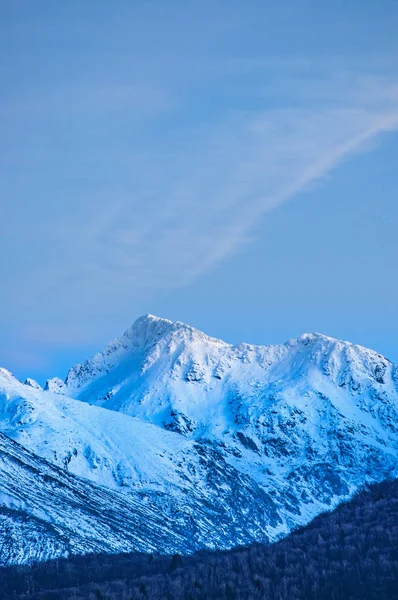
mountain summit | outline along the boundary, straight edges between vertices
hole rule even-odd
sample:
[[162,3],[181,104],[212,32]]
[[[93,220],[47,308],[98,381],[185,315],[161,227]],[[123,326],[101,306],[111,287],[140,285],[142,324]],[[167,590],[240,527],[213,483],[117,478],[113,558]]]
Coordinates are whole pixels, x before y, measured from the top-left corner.
[[[344,396],[347,407],[354,404],[349,398],[361,399],[362,404],[366,397],[395,394],[397,390],[398,369],[378,353],[356,345],[319,334],[304,334],[281,345],[257,346],[244,343],[231,345],[211,337],[183,323],[146,315],[138,319],[131,328],[92,358],[71,368],[65,381],[63,393],[72,397],[147,420],[163,427],[175,429],[181,433],[195,433],[195,437],[217,436],[226,429],[239,430],[245,412],[245,420],[264,413],[277,400],[298,399],[314,393],[336,400]],[[178,414],[190,427],[184,432],[179,430]],[[54,379],[54,385],[59,387],[59,381]]]
[[[0,370],[0,431],[34,454],[92,486],[113,490],[142,510],[168,517],[160,539],[145,528],[136,549],[188,552],[202,547],[225,548],[254,541],[272,541],[349,497],[362,485],[398,475],[398,367],[374,351],[320,334],[306,334],[280,345],[260,346],[245,344],[231,345],[211,337],[187,325],[146,315],[92,358],[71,368],[64,382],[58,379],[49,380],[44,391],[31,380],[22,385],[8,371]],[[22,501],[0,486],[6,505],[37,515],[37,506],[29,506],[29,493],[24,494]],[[90,546],[80,541],[81,551]],[[54,500],[48,495],[49,508]],[[131,549],[131,536],[126,549]]]

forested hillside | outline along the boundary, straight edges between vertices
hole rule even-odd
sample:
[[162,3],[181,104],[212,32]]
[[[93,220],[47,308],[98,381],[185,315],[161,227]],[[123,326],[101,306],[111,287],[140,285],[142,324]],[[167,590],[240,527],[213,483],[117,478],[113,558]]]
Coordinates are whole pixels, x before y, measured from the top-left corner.
[[256,545],[224,552],[200,552],[191,557],[133,554],[74,557],[38,564],[32,567],[20,566],[9,567],[1,570],[0,597],[30,600],[213,600],[392,600],[398,597],[398,480],[374,485],[362,491],[350,502],[339,506],[335,511],[321,515],[309,524],[278,543],[268,546]]

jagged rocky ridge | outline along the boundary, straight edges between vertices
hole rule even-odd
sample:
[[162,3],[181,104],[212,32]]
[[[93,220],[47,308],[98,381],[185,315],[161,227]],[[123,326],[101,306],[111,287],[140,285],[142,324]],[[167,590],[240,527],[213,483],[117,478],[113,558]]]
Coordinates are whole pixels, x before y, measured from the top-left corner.
[[[397,475],[398,435],[398,369],[385,358],[365,348],[316,334],[307,334],[278,346],[227,345],[183,324],[148,316],[139,318],[131,328],[89,361],[71,368],[65,381],[50,379],[44,392],[32,382],[22,385],[3,369],[0,379],[0,427],[3,432],[38,455],[77,476],[91,480],[95,485],[115,489],[128,498],[140,494],[141,500],[171,518],[171,530],[179,525],[186,531],[185,551],[201,547],[228,547],[253,540],[274,540],[349,496],[363,484]],[[171,536],[168,548],[182,549]],[[148,549],[154,547],[149,535]]]

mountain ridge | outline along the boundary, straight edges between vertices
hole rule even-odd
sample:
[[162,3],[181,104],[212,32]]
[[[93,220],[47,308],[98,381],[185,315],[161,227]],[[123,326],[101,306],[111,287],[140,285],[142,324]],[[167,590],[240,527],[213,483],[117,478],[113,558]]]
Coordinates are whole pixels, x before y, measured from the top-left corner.
[[277,539],[350,496],[362,485],[398,475],[398,367],[374,351],[320,334],[304,334],[281,345],[257,346],[246,344],[231,345],[211,337],[187,325],[151,316],[142,316],[122,335],[81,365],[72,366],[65,381],[50,378],[44,391],[31,380],[22,385],[7,370],[0,370],[0,430],[35,454],[79,477],[123,494],[137,496],[185,528],[190,540],[185,540],[186,548],[214,547],[227,548],[235,544]]
[[[66,385],[73,388],[79,367],[83,367],[90,363],[115,354],[118,358],[118,351],[127,351],[138,346],[147,346],[158,342],[160,338],[172,332],[180,331],[191,335],[191,339],[203,340],[227,348],[252,348],[265,349],[289,347],[299,344],[306,345],[314,341],[327,341],[334,344],[339,343],[368,352],[392,364],[390,360],[377,352],[361,345],[329,336],[319,332],[304,333],[295,338],[291,338],[284,343],[267,345],[263,344],[259,345],[243,342],[232,344],[206,334],[200,330],[181,321],[173,321],[147,313],[137,318],[133,325],[120,336],[115,338],[105,346],[103,350],[95,353],[92,358],[70,368],[64,381]],[[81,387],[82,383],[77,386]]]

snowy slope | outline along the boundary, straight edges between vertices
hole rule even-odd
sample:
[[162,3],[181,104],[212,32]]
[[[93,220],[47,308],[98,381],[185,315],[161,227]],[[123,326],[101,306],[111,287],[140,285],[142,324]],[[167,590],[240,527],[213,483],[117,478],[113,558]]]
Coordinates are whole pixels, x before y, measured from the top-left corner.
[[252,478],[287,510],[287,523],[304,522],[320,507],[335,504],[342,496],[349,495],[361,484],[397,474],[396,462],[398,447],[398,367],[377,353],[359,346],[317,334],[305,334],[280,346],[228,345],[186,325],[147,315],[138,319],[129,330],[84,364],[73,367],[66,378],[64,393],[142,419],[219,450],[229,464]]
[[[168,540],[165,535],[161,540],[150,529],[146,540],[144,535],[138,549],[187,552],[200,548],[228,547],[246,543],[255,538],[268,541],[268,533],[277,529],[281,522],[275,503],[249,476],[241,473],[225,462],[221,453],[151,424],[126,416],[68,398],[59,394],[36,389],[20,383],[4,368],[0,372],[0,430],[37,455],[46,459],[66,472],[85,478],[104,489],[115,490],[128,501],[136,502],[130,509],[137,512],[138,523],[141,510],[136,511],[138,503],[144,511],[149,508],[167,522]],[[26,497],[25,513],[31,514],[29,485],[23,492]],[[117,550],[128,550],[132,547],[126,542],[121,543]],[[253,498],[254,504],[249,513],[247,505],[247,497]]]
[[126,495],[92,484],[86,480],[78,478],[38,457],[0,432],[0,467],[1,471],[0,486],[0,564],[21,563],[37,560],[43,560],[73,553],[100,552],[118,552],[130,550],[172,552],[176,550],[189,551],[196,547],[187,538],[185,530],[166,515],[162,514],[149,502],[143,502],[140,495]]
[[198,438],[223,436],[226,430],[239,430],[241,423],[234,422],[252,418],[254,414],[268,412],[271,404],[282,395],[291,395],[294,388],[301,394],[312,391],[333,396],[332,400],[343,399],[348,412],[353,409],[354,399],[385,395],[395,404],[398,384],[398,367],[373,351],[318,334],[305,334],[282,345],[272,346],[254,346],[247,344],[232,346],[208,336],[182,323],[175,323],[148,315],[137,320],[133,327],[90,360],[71,369],[62,388],[62,393],[112,410],[119,411]]
[[[0,430],[36,454],[77,476],[114,490],[128,501],[132,498],[169,519],[170,530],[169,548],[187,551],[201,547],[227,547],[255,540],[275,539],[351,495],[363,483],[398,475],[398,368],[375,352],[318,334],[307,334],[278,346],[231,345],[209,337],[191,327],[148,315],[141,318],[123,335],[90,360],[69,370],[65,383],[58,379],[49,380],[44,391],[32,379],[21,385],[8,371],[0,370]],[[147,548],[164,548],[167,541],[155,542],[148,531]],[[175,540],[175,532],[181,531],[181,538]]]

